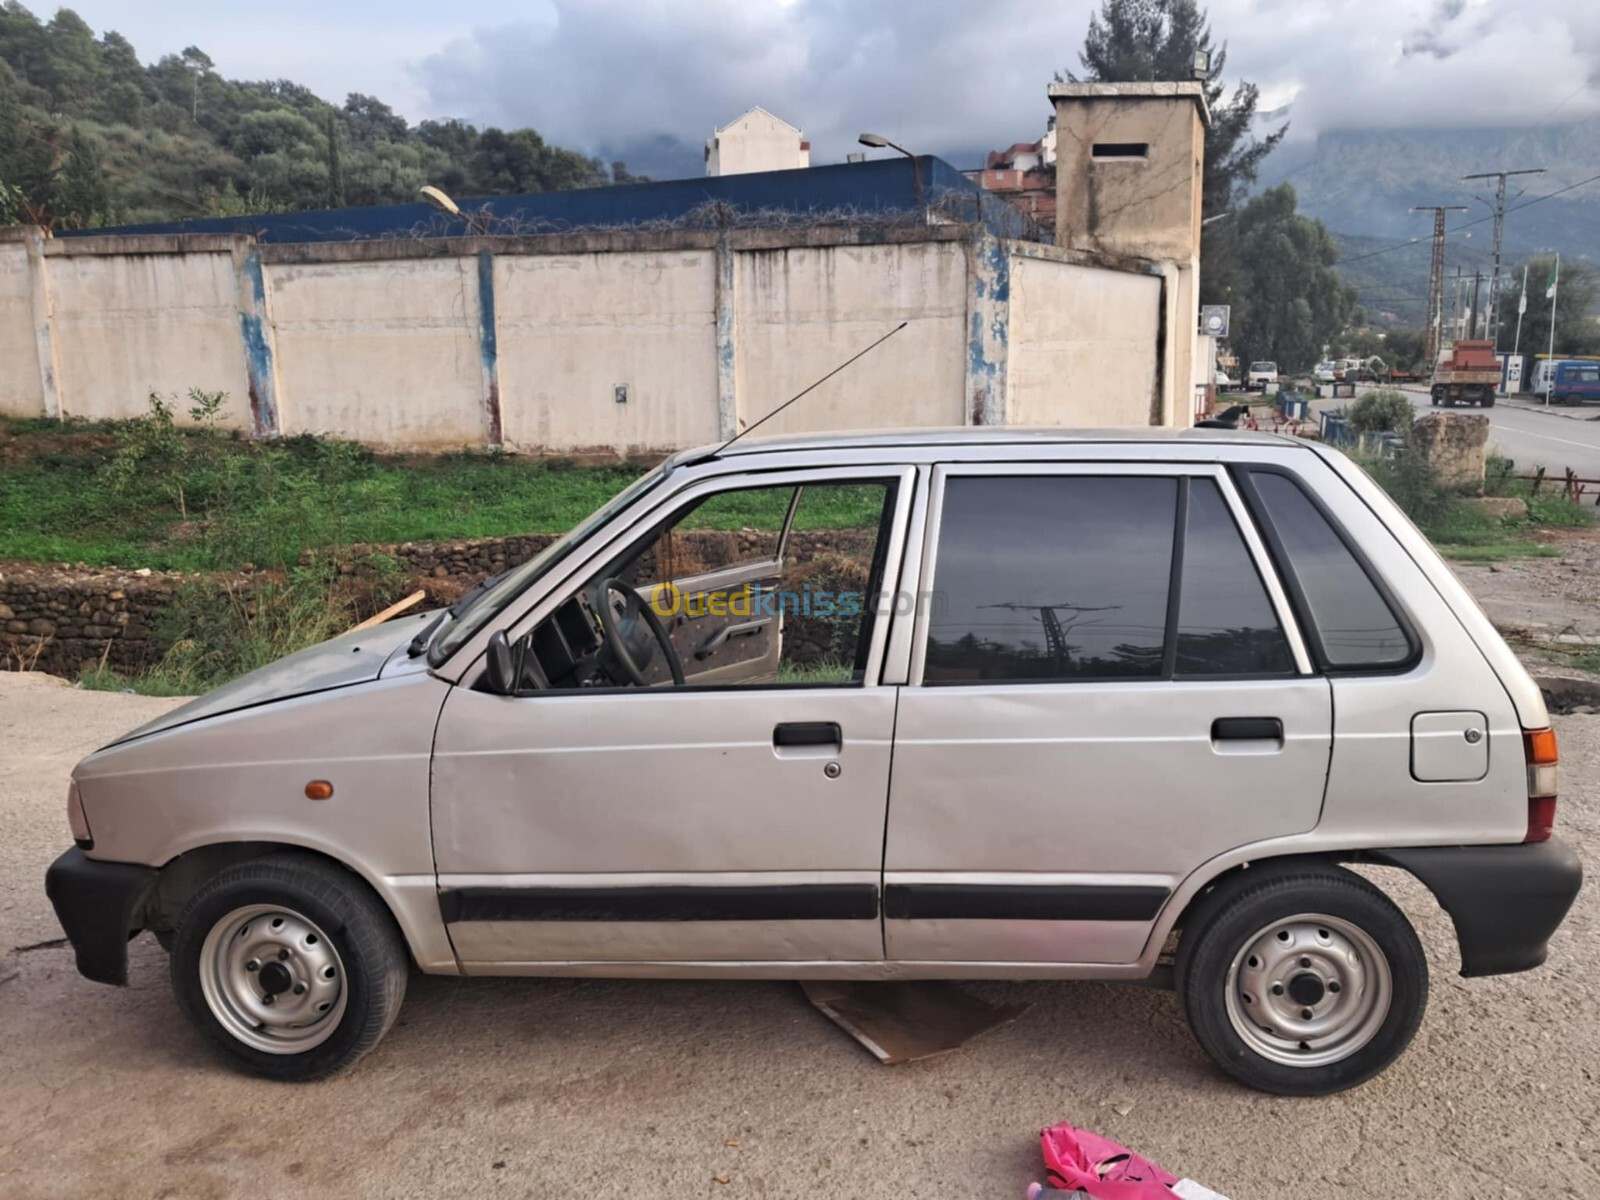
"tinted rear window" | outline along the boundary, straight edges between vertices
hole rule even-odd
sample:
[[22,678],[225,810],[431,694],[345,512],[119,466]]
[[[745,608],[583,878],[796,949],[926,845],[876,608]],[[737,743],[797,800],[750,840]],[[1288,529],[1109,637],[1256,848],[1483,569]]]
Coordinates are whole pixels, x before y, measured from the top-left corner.
[[1411,657],[1412,647],[1404,629],[1371,578],[1337,532],[1296,482],[1281,474],[1253,470],[1251,477],[1267,519],[1275,530],[1309,608],[1327,667],[1350,669],[1372,669],[1399,665]]
[[1293,674],[1294,666],[1288,642],[1251,555],[1215,481],[1198,478],[1191,481],[1183,559],[1175,669],[1177,677],[1216,675],[1249,676]]
[[954,477],[946,483],[938,546],[924,677],[929,682],[1154,678],[1161,677],[1175,525],[1177,482],[1170,477]]

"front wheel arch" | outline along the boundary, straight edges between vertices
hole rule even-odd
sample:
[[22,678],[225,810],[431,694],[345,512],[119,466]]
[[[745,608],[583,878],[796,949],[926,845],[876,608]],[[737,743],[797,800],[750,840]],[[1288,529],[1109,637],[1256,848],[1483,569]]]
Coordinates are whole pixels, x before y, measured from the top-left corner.
[[165,863],[144,902],[142,927],[152,932],[165,949],[170,950],[177,923],[194,894],[210,879],[231,866],[268,857],[287,856],[316,860],[339,869],[350,877],[351,886],[362,889],[387,911],[399,932],[413,965],[417,964],[416,952],[406,932],[405,923],[389,901],[359,872],[332,855],[295,844],[264,841],[242,841],[209,844],[186,851]]

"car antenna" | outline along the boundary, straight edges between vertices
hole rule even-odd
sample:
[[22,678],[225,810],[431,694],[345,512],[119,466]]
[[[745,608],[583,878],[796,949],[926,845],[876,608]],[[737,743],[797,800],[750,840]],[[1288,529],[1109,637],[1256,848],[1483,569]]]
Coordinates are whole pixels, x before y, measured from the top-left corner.
[[904,321],[848,359],[841,363],[826,374],[746,428],[741,430],[701,460],[717,457],[742,437],[747,435],[834,376],[838,374],[904,328],[909,322]]

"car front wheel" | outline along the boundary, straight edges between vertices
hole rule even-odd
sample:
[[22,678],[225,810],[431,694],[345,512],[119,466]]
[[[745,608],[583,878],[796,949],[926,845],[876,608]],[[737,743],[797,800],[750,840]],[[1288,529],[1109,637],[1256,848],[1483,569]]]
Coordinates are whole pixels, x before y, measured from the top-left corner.
[[337,866],[311,857],[285,854],[227,867],[202,886],[187,905],[173,940],[171,960],[173,987],[188,1017],[229,1062],[253,1074],[284,1081],[310,1081],[334,1074],[368,1051],[392,1024],[403,1000],[407,971],[406,950],[390,914],[360,880]]
[[1392,902],[1364,879],[1334,866],[1289,873],[1257,869],[1232,878],[1204,901],[1180,941],[1177,968],[1181,1001],[1197,1041],[1225,1071],[1254,1088],[1285,1095],[1324,1095],[1354,1086],[1381,1072],[1405,1051],[1427,1006],[1428,976],[1425,954],[1410,923]]

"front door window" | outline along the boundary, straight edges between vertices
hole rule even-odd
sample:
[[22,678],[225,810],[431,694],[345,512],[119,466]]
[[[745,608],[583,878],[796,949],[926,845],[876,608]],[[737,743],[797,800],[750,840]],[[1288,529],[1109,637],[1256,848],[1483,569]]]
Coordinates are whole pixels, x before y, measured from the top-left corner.
[[526,690],[634,687],[860,684],[865,674],[883,521],[895,488],[886,480],[738,488],[690,502],[599,568],[514,649]]

